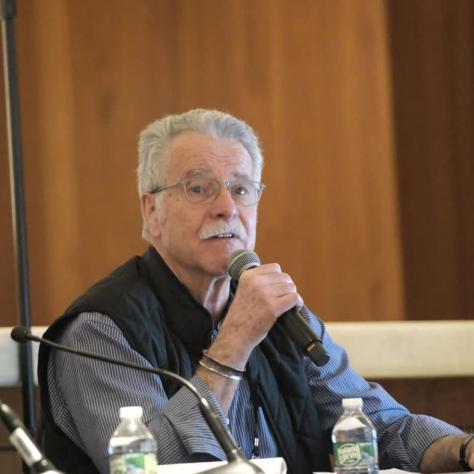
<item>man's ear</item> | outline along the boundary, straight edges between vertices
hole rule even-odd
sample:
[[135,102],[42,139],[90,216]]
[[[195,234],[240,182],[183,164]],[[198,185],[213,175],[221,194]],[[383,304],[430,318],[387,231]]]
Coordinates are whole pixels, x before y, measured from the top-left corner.
[[158,214],[156,206],[156,195],[149,193],[147,193],[142,195],[140,199],[141,203],[141,210],[143,219],[147,226],[149,232],[152,237],[158,238],[161,234]]

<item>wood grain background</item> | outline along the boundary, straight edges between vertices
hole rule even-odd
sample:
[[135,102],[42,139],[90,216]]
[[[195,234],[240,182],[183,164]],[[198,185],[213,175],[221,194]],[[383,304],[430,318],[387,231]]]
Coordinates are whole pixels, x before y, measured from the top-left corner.
[[[147,123],[164,114],[202,107],[225,109],[248,121],[259,132],[266,158],[264,181],[268,184],[261,205],[257,250],[263,261],[277,261],[293,276],[307,304],[326,320],[460,319],[474,316],[473,132],[474,4],[469,0],[372,1],[368,0],[112,0],[18,0],[17,34],[33,323],[48,324],[85,288],[133,254],[144,250],[135,181],[137,134]],[[4,326],[17,320],[4,118],[0,118],[0,235],[1,257],[0,304]]]

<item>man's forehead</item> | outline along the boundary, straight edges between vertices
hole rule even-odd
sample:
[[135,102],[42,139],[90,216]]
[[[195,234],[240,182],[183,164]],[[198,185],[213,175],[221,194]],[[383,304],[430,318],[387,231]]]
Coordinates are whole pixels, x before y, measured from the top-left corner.
[[236,139],[229,138],[215,137],[211,134],[195,132],[196,131],[185,131],[173,137],[170,141],[167,149],[173,154],[176,152],[194,154],[211,150],[220,151],[224,153],[226,150],[241,153],[248,155],[246,148]]
[[[186,171],[182,177],[184,178],[197,177],[201,177],[212,178],[216,175],[214,171],[211,167],[200,166],[202,167],[191,168]],[[248,172],[243,172],[238,170],[234,170],[229,173],[230,177],[238,179],[247,179],[251,177]]]
[[216,167],[222,168],[223,167],[227,168],[236,176],[240,175],[248,177],[252,172],[252,161],[245,147],[239,142],[235,140],[224,138],[216,138],[210,135],[193,132],[184,132],[171,140],[168,147],[168,171],[176,171],[182,174],[212,174]]

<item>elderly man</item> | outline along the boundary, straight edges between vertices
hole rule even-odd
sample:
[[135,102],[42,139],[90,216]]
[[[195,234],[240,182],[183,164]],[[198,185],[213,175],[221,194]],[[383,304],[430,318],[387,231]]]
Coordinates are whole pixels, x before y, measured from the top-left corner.
[[[181,115],[167,116],[145,128],[140,137],[138,179],[145,238],[151,246],[143,256],[133,258],[79,297],[50,328],[46,336],[69,346],[152,367],[157,366],[174,371],[189,379],[215,407],[247,457],[285,457],[290,473],[302,474],[329,470],[330,432],[341,413],[341,398],[363,397],[365,410],[378,430],[380,467],[428,471],[460,471],[459,452],[466,435],[454,427],[430,417],[410,414],[379,386],[367,382],[351,370],[345,352],[332,341],[322,322],[311,314],[308,321],[330,355],[330,363],[320,368],[299,351],[280,324],[275,324],[285,311],[304,304],[291,278],[273,262],[243,273],[236,291],[232,291],[228,269],[229,258],[237,249],[254,249],[258,203],[264,186],[260,181],[263,161],[257,138],[250,126],[230,115],[216,111],[194,110]],[[43,440],[48,456],[68,473],[108,472],[107,443],[118,422],[119,406],[143,405],[145,422],[157,440],[159,463],[179,463],[223,458],[223,453],[203,419],[195,399],[173,380],[41,348],[39,368],[43,418]],[[474,468],[474,442],[466,444],[465,460]]]

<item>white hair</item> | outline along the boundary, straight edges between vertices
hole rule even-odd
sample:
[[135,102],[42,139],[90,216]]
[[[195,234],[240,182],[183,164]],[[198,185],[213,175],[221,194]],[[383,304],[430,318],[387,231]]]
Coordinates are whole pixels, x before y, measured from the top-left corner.
[[[253,129],[246,123],[229,114],[215,110],[196,109],[177,115],[169,115],[155,121],[146,127],[140,134],[138,149],[139,164],[137,170],[138,191],[140,196],[149,192],[159,186],[165,185],[167,170],[167,146],[172,138],[187,131],[191,131],[210,135],[217,139],[230,139],[239,142],[247,151],[252,161],[254,175],[255,179],[260,180],[263,166],[263,158],[258,139]],[[144,220],[142,237],[149,242],[150,238],[147,226]],[[157,195],[157,204],[158,206],[159,195]]]

